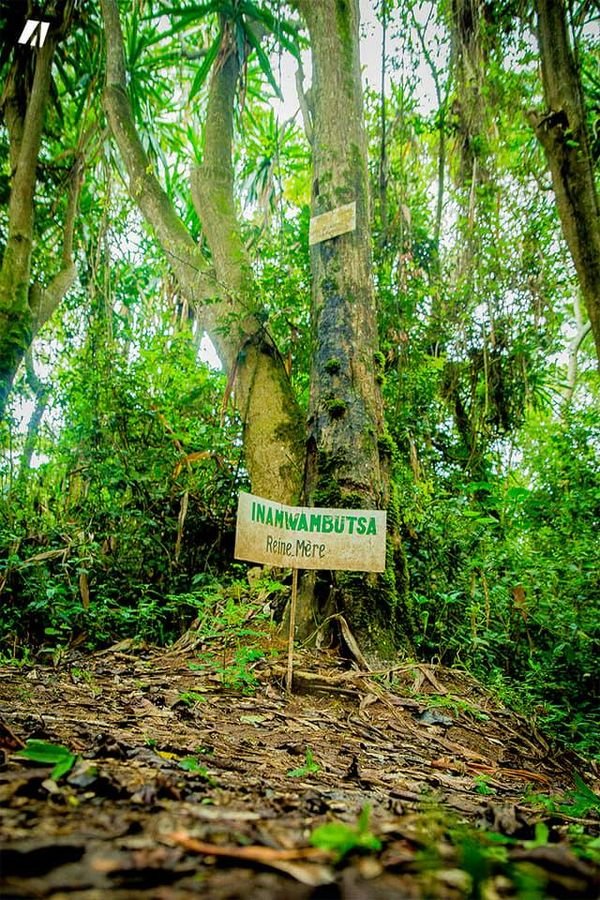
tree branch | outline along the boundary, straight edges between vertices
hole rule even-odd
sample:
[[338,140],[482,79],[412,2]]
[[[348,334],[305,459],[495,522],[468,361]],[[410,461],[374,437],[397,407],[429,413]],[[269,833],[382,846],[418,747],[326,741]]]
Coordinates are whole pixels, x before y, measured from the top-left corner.
[[32,331],[34,336],[52,315],[75,280],[77,273],[73,258],[74,232],[81,188],[83,181],[84,166],[82,158],[77,158],[73,165],[69,179],[68,199],[63,229],[62,265],[59,271],[53,278],[45,289],[30,290],[30,306],[33,314]]
[[[205,300],[220,297],[219,303],[205,303],[202,310],[205,326],[229,373],[237,407],[243,420],[245,460],[255,493],[293,503],[299,495],[304,449],[304,424],[282,362],[261,321],[248,310],[253,296],[253,274],[245,254],[235,208],[232,154],[234,101],[239,71],[237,45],[225,20],[223,42],[212,76],[204,132],[204,162],[192,172],[192,194],[212,256],[215,274],[208,273],[199,250],[155,176],[138,136],[126,88],[123,40],[116,0],[101,0],[107,43],[107,80],[104,103],[109,122],[129,176],[131,193],[167,255],[182,292],[196,308]],[[217,327],[228,311],[236,320],[236,329]]]
[[583,90],[576,58],[576,49],[572,48],[569,35],[568,6],[563,0],[536,0],[537,28],[546,111],[541,116],[532,111],[528,117],[544,150],[552,178],[557,208],[564,236],[574,263],[593,333],[598,361],[600,367],[600,201],[597,193],[583,98]]
[[[15,164],[9,206],[9,242],[14,239],[31,245],[34,216],[33,204],[36,181],[36,169],[44,123],[46,103],[50,84],[52,60],[56,42],[53,37],[49,37],[43,48],[39,49],[31,92],[24,117],[19,122],[17,110],[13,106],[10,118],[12,133],[17,140],[17,146],[11,154]],[[14,103],[18,103],[18,98],[14,97]]]
[[152,167],[136,130],[131,104],[127,92],[123,37],[116,0],[100,0],[105,29],[107,48],[106,81],[104,96],[104,105],[112,132],[117,143],[129,177],[129,190],[157,237],[183,290],[193,304],[198,305],[219,294],[215,280],[207,270],[206,264],[199,249],[175,210],[174,206],[152,171]]
[[210,248],[218,280],[223,283],[230,294],[240,296],[251,280],[250,269],[242,241],[234,202],[233,141],[233,117],[240,63],[236,50],[235,40],[230,28],[225,25],[220,61],[212,72],[207,110],[204,128],[204,151],[202,164],[193,168],[191,182],[193,200]]

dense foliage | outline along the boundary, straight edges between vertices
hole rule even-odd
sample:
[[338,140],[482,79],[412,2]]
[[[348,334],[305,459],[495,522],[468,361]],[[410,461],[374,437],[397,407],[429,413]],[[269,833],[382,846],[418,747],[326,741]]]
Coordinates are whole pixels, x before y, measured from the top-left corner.
[[[553,200],[544,159],[524,111],[542,103],[530,17],[497,3],[497,20],[488,20],[482,77],[483,114],[467,134],[459,72],[449,48],[458,41],[450,4],[366,3],[384,21],[387,43],[385,90],[368,89],[375,270],[380,319],[381,371],[396,491],[417,623],[415,654],[469,668],[586,754],[598,752],[600,676],[600,406],[592,343]],[[36,195],[36,269],[43,274],[56,253],[52,217],[61,200],[59,128],[75,144],[83,110],[99,135],[89,155],[76,230],[77,283],[39,335],[14,387],[10,416],[2,427],[0,522],[0,652],[6,660],[80,643],[94,648],[127,636],[160,643],[172,640],[236,584],[239,596],[253,596],[242,566],[232,564],[236,492],[246,485],[240,421],[229,403],[236,379],[201,360],[202,319],[183,299],[123,185],[121,164],[105,131],[99,96],[102,66],[98,13],[90,9],[84,59],[79,19],[57,67]],[[148,152],[178,210],[201,245],[204,237],[185,190],[188,162],[202,156],[202,113],[209,70],[219,55],[219,24],[232,6],[241,41],[254,40],[238,101],[235,164],[243,229],[256,280],[256,307],[282,355],[301,405],[306,406],[310,361],[308,226],[310,149],[297,117],[274,114],[274,87],[290,69],[297,33],[280,27],[282,3],[267,4],[259,17],[253,4],[134,3],[126,20],[126,43],[136,119]],[[585,4],[573,4],[574,29],[592,127],[600,99],[593,61],[599,43]],[[246,20],[255,15],[270,32],[264,52]],[[0,186],[5,207],[9,172],[5,163]],[[434,86],[430,97],[418,86],[425,78]],[[7,216],[0,213],[0,237],[3,241]]]

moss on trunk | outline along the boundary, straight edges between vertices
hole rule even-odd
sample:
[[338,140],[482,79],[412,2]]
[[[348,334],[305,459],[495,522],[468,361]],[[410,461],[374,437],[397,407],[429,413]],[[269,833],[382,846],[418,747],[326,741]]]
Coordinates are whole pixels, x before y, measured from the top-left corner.
[[541,55],[544,95],[548,110],[542,115],[530,113],[530,119],[545,153],[551,173],[557,208],[563,232],[576,269],[592,329],[598,362],[600,368],[600,203],[597,191],[584,104],[580,70],[570,43],[567,5],[561,0],[537,0],[538,34]]
[[311,505],[339,508],[388,508],[387,565],[385,573],[339,572],[306,577],[301,594],[300,631],[304,636],[314,629],[315,618],[341,611],[366,651],[379,658],[390,658],[412,636],[412,619],[409,608],[407,565],[400,538],[389,475],[392,447],[385,428],[381,390],[382,375],[371,261],[367,155],[359,54],[359,23],[358,0],[297,0],[310,31],[313,56],[313,216],[349,202],[356,202],[356,230],[312,246],[311,263],[313,277],[312,320],[314,353],[312,362],[306,494]]

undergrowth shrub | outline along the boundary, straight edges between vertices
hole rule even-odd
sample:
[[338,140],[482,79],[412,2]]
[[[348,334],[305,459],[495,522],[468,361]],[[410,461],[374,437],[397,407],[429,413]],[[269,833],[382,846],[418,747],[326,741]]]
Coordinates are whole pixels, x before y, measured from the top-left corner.
[[504,698],[537,717],[551,733],[558,734],[586,754],[600,753],[600,676],[597,662],[600,650],[600,416],[590,410],[562,422],[549,419],[533,421],[525,437],[526,464],[487,483],[466,483],[461,494],[431,496],[407,537],[414,601],[422,622],[417,647],[426,658],[464,666],[502,690]]
[[89,342],[71,360],[63,374],[56,412],[63,419],[57,444],[49,449],[48,460],[29,472],[26,480],[6,480],[7,488],[0,501],[0,640],[3,652],[18,645],[34,649],[45,643],[64,644],[83,633],[88,646],[104,645],[112,640],[132,635],[163,643],[178,635],[195,617],[202,599],[194,586],[194,577],[226,570],[231,563],[236,497],[245,477],[241,464],[238,422],[222,405],[225,378],[197,361],[197,348],[188,332],[151,334],[137,357],[131,360],[110,346],[92,353]]

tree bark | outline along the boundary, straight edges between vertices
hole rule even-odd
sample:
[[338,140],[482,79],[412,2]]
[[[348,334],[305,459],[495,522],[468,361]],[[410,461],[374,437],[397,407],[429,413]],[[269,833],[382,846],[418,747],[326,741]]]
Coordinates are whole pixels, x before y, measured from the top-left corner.
[[55,42],[51,36],[38,52],[30,98],[24,118],[18,115],[17,107],[20,99],[16,95],[19,88],[15,77],[11,81],[6,104],[12,108],[6,111],[11,145],[10,156],[14,163],[8,214],[8,234],[0,271],[0,419],[4,414],[7,400],[18,368],[32,339],[33,333],[33,317],[29,302],[31,259],[33,244],[34,210],[34,196],[36,180],[36,166],[40,148]]
[[584,108],[581,78],[568,35],[567,12],[564,0],[536,0],[539,45],[542,67],[542,76],[545,100],[548,110],[543,116],[531,111],[529,117],[545,153],[551,173],[557,208],[564,236],[574,263],[591,326],[600,366],[600,207],[595,183],[593,166]]
[[[312,214],[316,215],[356,201],[356,230],[313,245],[311,251],[313,348],[306,494],[311,505],[353,508],[388,508],[390,532],[386,573],[382,576],[371,573],[337,573],[333,578],[329,601],[347,620],[366,651],[382,657],[392,656],[402,635],[410,631],[405,605],[407,581],[406,565],[398,535],[398,523],[390,486],[391,439],[385,431],[381,390],[382,359],[378,351],[377,313],[373,286],[366,140],[359,54],[359,0],[296,0],[310,33],[313,62],[312,94],[314,109]],[[310,630],[314,611],[306,601],[300,605],[300,630]]]
[[[430,344],[432,355],[444,357],[441,385],[442,396],[447,402],[462,444],[460,456],[462,466],[473,480],[485,480],[487,438],[483,431],[487,400],[487,333],[482,334],[483,374],[477,367],[477,360],[463,346],[463,359],[447,358],[448,345],[460,338],[465,346],[465,313],[486,298],[488,308],[490,344],[494,344],[496,311],[489,297],[489,290],[479,276],[482,261],[488,258],[489,235],[497,233],[499,227],[494,155],[492,151],[494,128],[490,95],[491,83],[488,74],[488,62],[496,34],[487,20],[490,5],[481,0],[451,0],[448,10],[448,24],[452,45],[451,56],[454,81],[452,112],[455,128],[453,143],[458,160],[454,168],[457,191],[458,215],[455,228],[455,261],[448,283],[439,289],[439,299],[434,296],[429,326]],[[481,373],[486,381],[484,404],[479,403],[476,387]]]
[[203,164],[192,172],[192,194],[210,250],[214,269],[210,270],[200,251],[153,172],[137,132],[126,87],[123,41],[116,0],[101,0],[107,40],[107,71],[105,106],[110,126],[129,175],[131,195],[150,224],[170,263],[181,291],[201,316],[199,320],[213,342],[228,374],[235,402],[243,421],[245,459],[253,491],[270,499],[291,503],[297,502],[301,490],[305,445],[304,422],[281,358],[263,322],[253,311],[253,275],[243,247],[234,203],[232,156],[234,102],[238,76],[238,61],[225,37],[222,53],[212,76],[206,122]]
[[71,0],[66,0],[60,7],[61,21],[51,29],[43,47],[37,50],[34,75],[30,90],[26,90],[22,59],[17,55],[9,74],[4,96],[4,115],[7,126],[12,177],[8,214],[8,233],[0,270],[0,421],[4,416],[8,399],[17,371],[36,333],[50,316],[74,281],[76,273],[72,257],[74,219],[81,182],[81,170],[77,162],[71,176],[65,221],[61,269],[46,288],[31,282],[31,267],[34,239],[36,174],[51,79],[52,60],[57,43],[68,28],[73,6]]
[[254,277],[243,243],[235,206],[233,160],[234,107],[240,66],[234,34],[226,28],[222,48],[223,59],[213,73],[204,130],[203,163],[192,171],[192,196],[210,248],[216,277],[224,295],[224,314],[236,320],[230,323],[226,353],[236,347],[236,358],[229,364],[235,366],[234,397],[243,419],[245,452],[254,493],[285,502],[297,502],[301,489],[305,450],[305,424],[294,395],[282,358],[260,315],[253,298],[257,295]]
[[486,74],[488,55],[488,40],[486,36],[485,5],[483,0],[452,0],[451,17],[452,54],[456,71],[456,93],[454,108],[458,122],[459,166],[459,185],[468,185],[475,181],[475,187],[486,178],[490,123],[489,105],[486,96]]
[[457,185],[461,191],[454,293],[462,292],[464,296],[458,297],[457,307],[462,310],[466,296],[474,294],[474,282],[475,262],[482,252],[482,233],[496,228],[496,205],[493,201],[493,193],[496,180],[494,176],[494,159],[491,148],[494,129],[488,72],[488,62],[494,39],[494,32],[486,20],[487,4],[481,0],[452,0],[450,27],[452,42],[452,55],[456,84],[453,108],[457,124],[455,143],[459,158],[458,162]]

